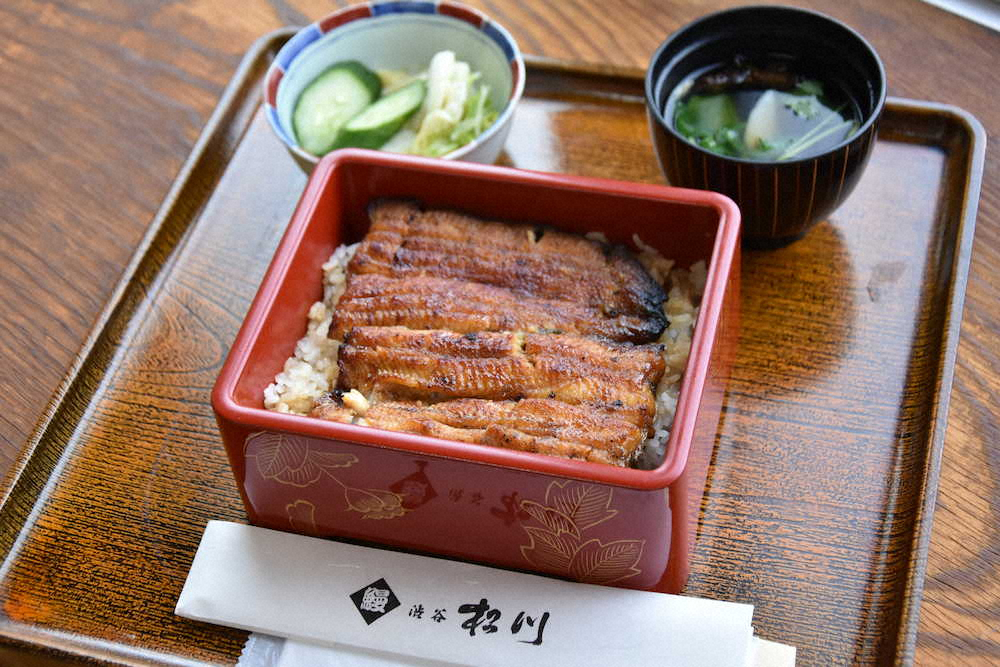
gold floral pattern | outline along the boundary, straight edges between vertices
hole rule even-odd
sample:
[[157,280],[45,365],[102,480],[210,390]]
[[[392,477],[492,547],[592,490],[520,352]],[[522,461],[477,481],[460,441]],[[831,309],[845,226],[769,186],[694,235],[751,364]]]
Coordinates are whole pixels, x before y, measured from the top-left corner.
[[585,532],[613,518],[618,514],[618,510],[612,509],[613,489],[606,487],[585,484],[568,480],[563,482],[552,482],[547,488],[544,504],[529,500],[520,500],[520,508],[541,526],[522,526],[529,537],[529,543],[521,547],[522,556],[533,566],[562,574],[579,581],[597,584],[609,584],[640,574],[641,570],[636,567],[643,553],[645,540],[625,539],[605,543],[596,538],[586,539]]
[[344,493],[349,509],[361,513],[365,519],[389,519],[401,516],[408,511],[402,505],[402,496],[391,491],[371,489],[366,490],[344,486]]
[[308,441],[284,434],[269,432],[260,432],[248,436],[246,442],[247,458],[255,458],[258,471],[263,478],[298,487],[306,487],[316,483],[325,472],[329,473],[330,469],[350,467],[359,460],[352,454],[321,452],[310,448]]
[[315,505],[307,500],[300,499],[286,505],[286,511],[291,529],[294,531],[314,535],[319,533],[315,520]]
[[[342,487],[348,511],[360,512],[363,519],[391,519],[405,515],[409,510],[402,505],[403,496],[388,490],[355,488],[347,485],[333,472],[339,468],[347,468],[360,461],[352,454],[315,450],[307,439],[280,433],[258,432],[247,436],[245,443],[245,452],[247,459],[255,459],[257,471],[263,479],[274,481],[281,484],[302,488],[315,484],[325,475]],[[315,518],[316,506],[304,499],[285,506],[292,529],[301,532],[317,532]]]

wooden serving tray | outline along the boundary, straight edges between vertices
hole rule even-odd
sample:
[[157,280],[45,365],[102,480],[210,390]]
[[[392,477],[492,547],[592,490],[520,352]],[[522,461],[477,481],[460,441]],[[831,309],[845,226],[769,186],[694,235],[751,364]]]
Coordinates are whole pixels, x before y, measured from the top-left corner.
[[[802,240],[780,251],[745,252],[743,267],[742,335],[710,474],[687,593],[756,604],[755,625],[761,636],[799,646],[799,664],[868,664],[904,661],[912,655],[983,161],[984,135],[977,121],[955,108],[893,99],[886,109],[877,146],[859,188],[844,206]],[[306,180],[269,128],[260,109],[260,81],[290,29],[266,35],[249,51],[89,339],[25,449],[0,504],[0,663],[26,665],[90,661],[132,665],[233,664],[247,635],[243,632],[180,619],[172,611],[205,524],[209,519],[246,520],[209,406],[209,391]],[[530,61],[525,94],[502,161],[514,167],[662,183],[648,138],[640,71]]]

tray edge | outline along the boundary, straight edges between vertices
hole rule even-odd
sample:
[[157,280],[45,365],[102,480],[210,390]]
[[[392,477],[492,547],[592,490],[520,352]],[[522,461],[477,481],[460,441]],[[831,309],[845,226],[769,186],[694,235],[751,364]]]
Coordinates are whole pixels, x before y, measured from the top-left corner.
[[48,432],[61,405],[68,397],[79,373],[107,331],[109,325],[122,305],[129,287],[136,276],[143,260],[150,250],[198,163],[202,160],[227,111],[237,96],[247,74],[253,64],[268,47],[269,43],[287,29],[273,31],[257,39],[244,55],[198,138],[174,179],[170,188],[123,270],[115,286],[89,332],[18,455],[14,466],[0,484],[0,514],[4,511],[23,472],[38,445]]
[[895,665],[911,665],[915,658],[920,616],[920,607],[923,597],[933,524],[940,479],[940,470],[948,423],[948,418],[970,266],[985,161],[986,135],[984,127],[971,113],[953,105],[891,97],[886,103],[907,110],[931,110],[945,116],[965,134],[969,143],[968,162],[964,171],[965,185],[957,233],[957,245],[951,268],[953,277],[948,290],[947,325],[942,333],[941,371],[938,379],[937,398],[933,416],[934,428],[924,465],[924,478],[921,490],[921,504],[918,509],[911,546],[909,568],[896,644]]
[[[92,361],[104,367],[99,356],[104,345],[116,346],[107,339],[113,335],[115,324],[123,319],[127,323],[138,304],[129,302],[130,292],[147,259],[152,256],[157,239],[161,236],[188,183],[202,162],[210,158],[210,149],[224,138],[227,129],[226,116],[238,109],[240,96],[246,94],[246,87],[253,68],[275,42],[294,34],[295,28],[281,28],[263,35],[254,41],[244,54],[187,157],[182,164],[162,202],[128,261],[105,304],[20,451],[12,467],[0,484],[0,529],[8,520],[11,504],[34,507],[47,480],[25,480],[25,476],[44,442],[63,439],[57,446],[59,456],[63,455],[67,443],[57,431],[59,417],[70,400],[90,400],[97,390],[97,386],[83,384],[83,371]],[[85,641],[47,643],[31,641],[48,635],[44,633],[20,632],[17,627],[6,621],[0,624],[0,645],[11,651],[35,653],[41,651],[54,659],[58,656],[68,659],[104,662],[108,664],[135,664],[136,654],[106,653]],[[0,568],[4,568],[17,547],[20,532],[26,524],[19,524],[16,530],[0,532]],[[157,259],[154,275],[159,275],[171,253],[167,252]],[[182,242],[182,234],[170,247],[171,252]],[[162,663],[150,662],[141,664],[177,664],[169,661]],[[23,512],[30,517],[31,511],[25,507]]]
[[[942,334],[942,369],[939,377],[931,443],[923,465],[924,477],[911,547],[910,562],[896,643],[895,664],[909,664],[913,660],[919,626],[919,612],[923,591],[951,395],[985,159],[986,132],[980,122],[971,113],[952,105],[889,96],[886,107],[907,111],[927,110],[946,116],[966,133],[970,145],[955,254],[952,264],[953,277],[948,292],[948,323]],[[0,484],[0,525],[17,495],[18,487],[39,446],[57,428],[56,419],[70,398],[93,396],[97,387],[77,387],[81,372],[107,337],[115,321],[134,310],[127,302],[128,292],[186,185],[220,130],[224,130],[223,121],[237,100],[256,61],[278,41],[293,35],[296,28],[286,27],[261,35],[247,50],[226,86],[205,126],[177,174],[171,186],[82,345],[18,455],[14,465]],[[644,70],[638,67],[567,61],[525,54],[526,68],[555,74],[631,80],[639,86],[646,76]],[[96,657],[70,649],[22,641],[0,625],[0,643],[25,649],[42,648],[76,658]],[[6,561],[16,544],[16,536],[10,536],[11,545],[0,550],[0,558]],[[24,500],[33,504],[38,500],[36,494]]]
[[[911,664],[915,657],[920,613],[940,478],[940,473],[959,341],[985,160],[986,136],[985,129],[977,118],[962,108],[949,104],[891,96],[886,99],[886,109],[902,113],[930,112],[943,117],[965,134],[969,145],[962,202],[956,238],[955,255],[951,265],[952,279],[948,288],[947,324],[942,332],[941,370],[935,393],[936,403],[932,418],[934,426],[929,448],[922,465],[924,473],[920,492],[921,500],[914,523],[913,537],[910,543],[910,555],[893,661],[898,665]],[[645,80],[645,72],[641,68],[561,61],[556,59],[525,55],[526,67],[557,74],[632,79],[639,85]]]

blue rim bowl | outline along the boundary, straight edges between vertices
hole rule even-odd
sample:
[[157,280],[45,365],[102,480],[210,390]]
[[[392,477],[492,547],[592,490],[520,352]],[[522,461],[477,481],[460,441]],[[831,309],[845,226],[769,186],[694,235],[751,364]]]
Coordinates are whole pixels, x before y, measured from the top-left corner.
[[441,157],[491,163],[496,160],[510,127],[514,111],[523,93],[525,78],[524,60],[516,42],[506,29],[478,10],[450,1],[405,0],[352,5],[332,13],[298,31],[278,52],[264,79],[264,100],[266,116],[273,131],[303,168],[310,172],[320,158],[299,146],[291,126],[291,112],[302,89],[322,71],[339,60],[358,59],[373,68],[410,69],[417,63],[427,64],[435,51],[453,49],[460,60],[465,60],[491,84],[491,100],[499,111],[496,121],[476,139]]

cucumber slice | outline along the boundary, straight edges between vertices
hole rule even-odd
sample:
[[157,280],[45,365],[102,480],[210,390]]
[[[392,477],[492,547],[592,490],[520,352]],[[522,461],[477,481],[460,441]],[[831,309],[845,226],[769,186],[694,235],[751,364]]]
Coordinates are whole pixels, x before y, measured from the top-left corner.
[[399,130],[412,114],[419,109],[426,94],[426,83],[422,80],[416,80],[390,94],[383,97],[351,119],[344,125],[336,141],[336,148],[349,147],[372,148],[380,148]]
[[335,148],[337,137],[344,123],[370,105],[381,94],[381,81],[376,74],[357,61],[343,61],[332,66],[317,77],[300,94],[293,112],[293,125],[296,137],[301,147],[312,154],[320,156]]

